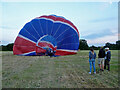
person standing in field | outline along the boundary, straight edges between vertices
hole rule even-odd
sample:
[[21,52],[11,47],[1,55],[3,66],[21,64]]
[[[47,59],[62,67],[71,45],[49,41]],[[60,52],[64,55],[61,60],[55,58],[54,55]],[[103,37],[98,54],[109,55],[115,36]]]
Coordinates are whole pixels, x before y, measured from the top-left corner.
[[110,64],[111,54],[111,50],[110,52],[109,48],[105,48],[106,52],[105,53],[105,64],[104,68],[105,70],[107,65],[108,69],[106,70],[110,71]]
[[90,70],[89,74],[91,74],[92,68],[93,65],[94,73],[95,74],[96,74],[95,61],[96,57],[96,53],[95,53],[93,48],[92,47],[89,53],[89,58]]
[[[98,63],[100,71],[104,71],[104,63],[105,51],[103,47],[101,47],[98,54]],[[102,66],[102,70],[101,68]]]

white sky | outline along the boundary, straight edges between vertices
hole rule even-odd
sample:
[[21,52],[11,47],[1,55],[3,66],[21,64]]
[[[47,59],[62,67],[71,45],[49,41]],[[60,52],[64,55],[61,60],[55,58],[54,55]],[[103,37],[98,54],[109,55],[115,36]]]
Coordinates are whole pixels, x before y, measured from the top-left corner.
[[98,45],[103,45],[107,42],[114,43],[118,40],[118,3],[116,2],[111,2],[114,0],[103,0],[103,2],[100,2],[102,0],[95,0],[98,1],[98,2],[94,2],[94,0],[91,0],[91,2],[88,2],[88,0],[79,2],[79,0],[74,1],[72,0],[68,2],[56,2],[53,0],[50,1],[52,2],[48,2],[49,1],[45,0],[46,2],[38,2],[38,0],[35,0],[33,3],[33,0],[28,2],[24,2],[24,0],[17,0],[17,2],[14,0],[0,0],[2,1],[0,4],[0,17],[2,20],[2,22],[0,22],[0,34],[2,34],[2,44],[4,44],[13,43],[15,40],[20,30],[24,25],[26,23],[36,17],[43,15],[47,15],[54,14],[60,16],[62,16],[71,21],[78,29],[80,33],[80,39],[85,39],[87,40],[89,45],[95,45],[100,46]]

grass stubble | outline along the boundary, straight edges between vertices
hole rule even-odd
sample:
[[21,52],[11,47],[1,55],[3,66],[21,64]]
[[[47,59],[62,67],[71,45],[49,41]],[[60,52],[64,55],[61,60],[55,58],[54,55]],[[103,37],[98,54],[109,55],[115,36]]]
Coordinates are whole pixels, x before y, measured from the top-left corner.
[[[2,87],[5,88],[118,88],[118,66],[120,66],[118,63],[118,52],[117,50],[113,50],[111,51],[112,55],[111,62],[110,61],[111,66],[111,70],[109,73],[106,69],[104,72],[99,72],[98,64],[97,60],[98,60],[96,57],[96,66],[97,74],[88,75],[89,69],[88,55],[89,51],[87,50],[81,50],[75,55],[62,56],[58,57],[53,57],[51,58],[47,56],[17,56],[12,54],[14,53],[10,52],[2,52],[2,54],[0,57],[2,56],[2,72],[0,70],[0,74],[2,73]],[[98,51],[94,51],[96,52],[97,55],[98,53]]]

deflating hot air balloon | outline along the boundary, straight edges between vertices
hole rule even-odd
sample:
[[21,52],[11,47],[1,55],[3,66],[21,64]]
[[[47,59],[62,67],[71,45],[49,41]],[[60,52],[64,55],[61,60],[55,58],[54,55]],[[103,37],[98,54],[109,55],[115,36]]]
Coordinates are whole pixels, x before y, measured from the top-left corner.
[[25,56],[38,55],[45,55],[47,48],[51,49],[51,50],[55,51],[55,55],[67,55],[76,54],[79,46],[79,34],[78,30],[73,23],[63,17],[54,15],[48,15],[50,16],[45,15],[43,16],[37,17],[24,25],[24,26],[20,31],[14,43],[13,52],[14,55],[21,55]]

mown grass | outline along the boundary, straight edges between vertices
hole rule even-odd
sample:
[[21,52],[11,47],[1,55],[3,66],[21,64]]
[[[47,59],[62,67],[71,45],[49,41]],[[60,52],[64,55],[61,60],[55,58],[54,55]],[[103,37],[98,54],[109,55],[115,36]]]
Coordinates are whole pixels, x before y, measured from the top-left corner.
[[[96,58],[96,67],[97,73],[95,76],[92,72],[92,76],[88,74],[89,70],[88,53],[90,51],[86,50],[81,50],[75,55],[63,56],[57,57],[53,57],[51,58],[47,56],[16,56],[11,53],[13,52],[3,52],[2,55],[2,87],[5,88],[117,88],[118,86],[118,52],[117,50],[113,50],[111,51],[112,55],[112,58],[110,63],[111,65],[111,70],[109,73],[106,69],[104,72],[99,72],[98,69],[98,63]],[[94,51],[97,53],[98,55],[98,51]]]

